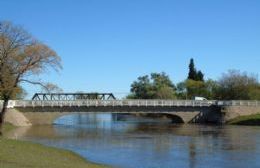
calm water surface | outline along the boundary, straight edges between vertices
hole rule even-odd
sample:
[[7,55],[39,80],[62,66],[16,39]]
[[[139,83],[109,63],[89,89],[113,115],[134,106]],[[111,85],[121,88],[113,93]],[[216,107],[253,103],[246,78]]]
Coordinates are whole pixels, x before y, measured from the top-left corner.
[[205,168],[260,168],[260,127],[234,126],[209,126],[187,125],[175,125],[166,119],[156,119],[128,116],[120,116],[113,114],[82,114],[62,117],[55,122],[56,125],[50,126],[40,126],[28,128],[19,128],[10,133],[8,136],[21,139],[28,140],[52,146],[71,150],[77,153],[91,161],[121,168]]

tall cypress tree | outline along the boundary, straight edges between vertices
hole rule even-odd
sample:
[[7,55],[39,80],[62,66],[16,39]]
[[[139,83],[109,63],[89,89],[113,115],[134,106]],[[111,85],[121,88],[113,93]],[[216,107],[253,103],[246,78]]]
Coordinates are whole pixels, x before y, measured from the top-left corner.
[[192,80],[196,80],[197,76],[197,71],[196,71],[193,58],[190,59],[189,70],[188,79]]
[[196,81],[204,81],[204,73],[203,75],[202,71],[197,71],[195,67],[194,59],[192,58],[190,59],[189,70],[188,79]]
[[197,81],[204,81],[204,74],[200,71],[198,71],[197,76]]

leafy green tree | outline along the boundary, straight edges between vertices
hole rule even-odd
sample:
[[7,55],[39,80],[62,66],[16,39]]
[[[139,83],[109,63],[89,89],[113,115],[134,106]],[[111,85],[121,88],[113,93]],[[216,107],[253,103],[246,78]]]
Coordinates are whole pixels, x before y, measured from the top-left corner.
[[229,70],[228,72],[223,74],[221,78],[218,81],[218,89],[216,92],[216,97],[217,99],[228,100],[251,100],[256,99],[260,100],[259,97],[260,97],[259,92],[260,94],[260,85],[256,76],[254,75],[248,75],[246,72],[242,73],[240,71],[236,70]]
[[133,98],[138,99],[150,99],[154,98],[155,93],[154,92],[152,88],[152,84],[151,83],[148,75],[143,76],[139,77],[138,76],[138,80],[133,82],[133,84],[131,86],[131,90],[133,97]]
[[165,85],[159,88],[158,89],[156,92],[156,98],[159,99],[176,99],[176,97],[174,89],[171,87]]
[[203,81],[187,80],[186,82],[187,94],[189,99],[191,99],[195,97],[195,96],[199,96],[203,97],[205,96],[207,91],[206,90],[206,85]]
[[208,79],[210,80],[204,81],[186,80],[186,81],[178,83],[177,86],[177,95],[178,99],[192,99],[196,96],[204,97],[208,99],[214,99],[215,93],[215,91],[217,87],[217,83],[215,81]]
[[153,82],[153,86],[159,88],[163,86],[167,86],[173,88],[175,88],[174,84],[173,84],[168,75],[167,75],[163,72],[161,73],[152,73],[151,75],[151,79]]
[[139,77],[138,77],[137,81],[134,81],[131,86],[131,94],[126,98],[141,99],[174,99],[175,97],[175,90],[176,90],[174,85],[168,76],[164,73],[151,73],[150,77],[147,75]]

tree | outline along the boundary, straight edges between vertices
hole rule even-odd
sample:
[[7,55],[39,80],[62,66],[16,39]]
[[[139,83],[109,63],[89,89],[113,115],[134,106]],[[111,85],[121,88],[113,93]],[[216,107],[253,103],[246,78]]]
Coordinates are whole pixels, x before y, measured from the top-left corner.
[[[24,98],[25,96],[26,98],[27,92],[20,86],[18,86],[14,91],[14,93],[12,97],[12,99],[14,99],[19,100]],[[0,100],[4,99],[3,98],[3,93],[1,91],[3,89],[0,88]]]
[[147,75],[139,77],[138,77],[137,81],[134,81],[131,86],[132,97],[136,99],[149,99],[153,98],[155,93],[154,92],[152,88],[152,84],[150,82],[149,76]]
[[158,89],[161,87],[165,86],[175,89],[175,87],[171,80],[170,79],[168,75],[167,76],[165,72],[161,72],[163,73],[151,73],[151,80],[153,81],[152,85]]
[[215,92],[217,88],[217,83],[214,81],[210,79],[206,81],[204,81],[186,80],[177,84],[177,97],[180,99],[191,99],[195,97],[195,96],[199,96],[204,97],[208,99],[214,99],[215,95]]
[[249,94],[250,99],[253,100],[260,100],[260,85],[259,83],[256,87],[256,85],[252,86],[250,86],[248,96]]
[[131,94],[127,96],[127,98],[140,99],[174,99],[175,97],[175,91],[176,89],[174,85],[168,76],[163,72],[161,73],[151,73],[150,78],[148,75],[142,76],[137,79],[137,81],[134,81],[132,85],[131,86]]
[[202,71],[198,70],[200,71],[197,71],[195,65],[194,60],[195,59],[191,58],[189,66],[189,70],[188,77],[189,80],[200,81],[204,81],[204,73],[203,75]]
[[217,99],[228,100],[249,100],[258,99],[259,101],[260,95],[259,96],[260,91],[260,85],[256,76],[257,75],[248,75],[246,72],[242,73],[240,71],[236,70],[229,70],[228,72],[223,74],[221,78],[218,81],[218,89],[216,92],[216,97]]
[[186,86],[186,81],[183,81],[177,84],[177,89],[176,94],[177,92],[177,98],[180,99],[188,99],[187,87]]
[[195,97],[196,96],[205,97],[206,93],[206,85],[203,81],[187,80],[186,82],[187,94],[189,99],[191,99]]
[[19,88],[19,84],[23,82],[40,85],[43,87],[45,87],[44,83],[38,81],[33,81],[32,78],[37,76],[49,68],[53,68],[53,69],[58,71],[62,68],[61,64],[61,60],[54,50],[53,50],[46,45],[40,42],[22,28],[18,26],[16,26],[9,22],[0,22],[0,89],[1,97],[3,100],[3,107],[0,114],[0,134],[2,130],[2,126],[4,122],[4,117],[7,110],[8,101],[15,96]]
[[156,97],[158,99],[176,99],[175,92],[173,88],[165,85],[159,88],[158,89],[156,92],[155,98]]
[[194,60],[193,58],[190,59],[189,70],[188,79],[192,80],[196,80],[197,78],[197,72],[195,67]]
[[199,70],[196,76],[196,81],[204,81],[204,74],[200,71]]
[[217,98],[216,93],[218,89],[219,86],[218,85],[217,81],[210,79],[209,79],[205,82],[206,86],[206,95],[203,97],[206,97],[208,99],[215,100]]
[[55,92],[58,93],[62,93],[63,91],[63,89],[52,83],[47,83],[46,82],[45,87],[42,88],[43,93],[44,92],[51,93]]
[[160,73],[152,73],[151,76],[152,82],[153,80],[152,87],[155,93],[154,98],[159,99],[174,99],[176,98],[175,93],[176,88],[170,79],[168,75],[167,75],[164,72]]

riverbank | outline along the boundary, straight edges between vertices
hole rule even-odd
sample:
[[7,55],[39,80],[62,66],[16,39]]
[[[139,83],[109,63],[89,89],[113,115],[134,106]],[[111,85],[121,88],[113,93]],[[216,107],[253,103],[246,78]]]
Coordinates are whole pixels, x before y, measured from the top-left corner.
[[228,124],[235,125],[243,125],[256,126],[260,126],[260,114],[253,114],[255,115],[241,116],[236,118],[231,120],[231,121],[228,122]]
[[[2,137],[0,137],[0,167],[7,168],[25,168],[29,167],[38,168],[48,167],[51,168],[105,168],[105,166],[92,163],[88,162],[84,159],[76,154],[72,152],[64,150],[51,147],[47,147],[39,144],[34,144],[34,143],[17,140],[13,140]],[[4,125],[4,131],[8,131],[8,130],[12,129],[12,125]]]

